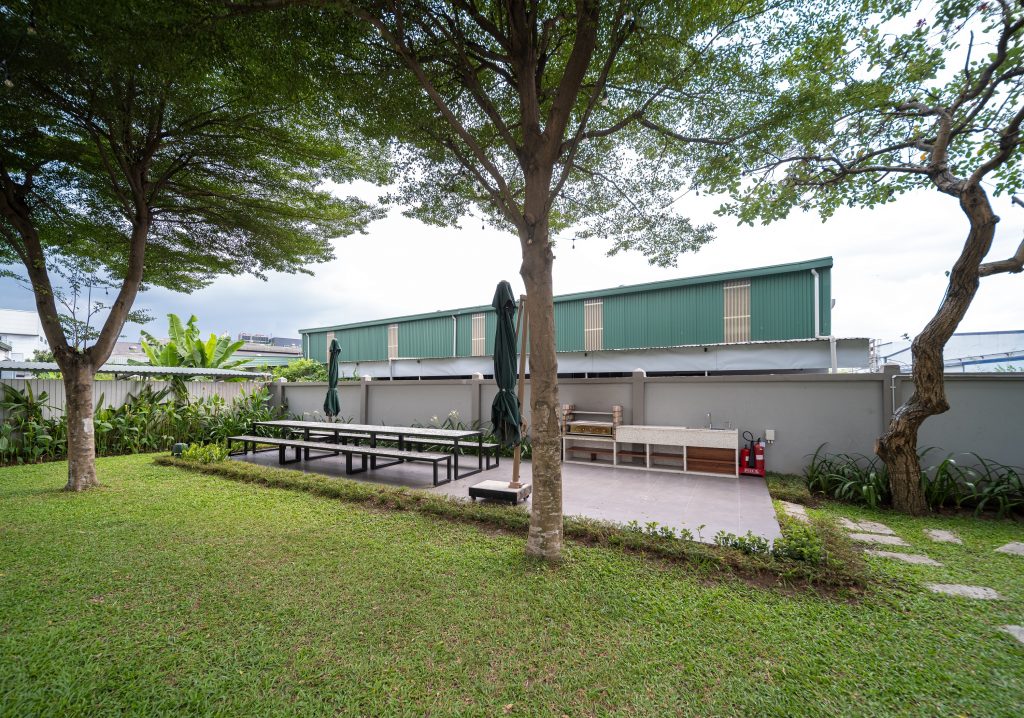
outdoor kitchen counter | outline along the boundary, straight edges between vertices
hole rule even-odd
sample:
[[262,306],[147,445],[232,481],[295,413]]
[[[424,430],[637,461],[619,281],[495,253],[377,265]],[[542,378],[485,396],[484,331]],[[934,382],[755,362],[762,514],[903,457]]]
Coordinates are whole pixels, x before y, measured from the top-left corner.
[[[597,455],[604,455],[611,460],[605,465],[677,472],[738,476],[739,432],[735,429],[690,428],[677,426],[622,425],[615,428],[615,437],[598,437],[582,434],[567,434],[562,436],[564,460],[573,463],[597,463]],[[579,462],[570,458],[574,452],[592,455],[590,462]],[[682,453],[671,454],[651,447],[678,447]],[[629,462],[642,458],[644,461],[642,467],[634,463],[620,463],[620,457],[627,457]],[[644,446],[643,452],[621,448],[620,445]],[[682,461],[679,468],[665,466],[666,461]],[[572,442],[594,442],[581,445]],[[716,449],[720,453],[712,454]]]

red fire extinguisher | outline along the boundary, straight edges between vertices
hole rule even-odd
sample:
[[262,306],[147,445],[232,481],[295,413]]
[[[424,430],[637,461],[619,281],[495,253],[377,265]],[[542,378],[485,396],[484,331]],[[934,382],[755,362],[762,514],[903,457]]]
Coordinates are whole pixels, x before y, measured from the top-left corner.
[[744,447],[740,452],[739,473],[743,475],[765,476],[765,444],[760,437],[755,441],[754,437],[749,431],[745,431],[743,435],[744,440],[749,442],[749,446]]

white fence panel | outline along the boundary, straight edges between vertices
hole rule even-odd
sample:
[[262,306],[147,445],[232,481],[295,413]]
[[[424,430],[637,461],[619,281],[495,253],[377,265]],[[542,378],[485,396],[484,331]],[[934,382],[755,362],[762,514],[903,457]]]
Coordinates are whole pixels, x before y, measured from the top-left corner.
[[[130,395],[136,395],[148,385],[154,392],[170,388],[171,383],[166,381],[121,380],[96,380],[93,385],[93,406],[119,407],[126,403]],[[44,417],[53,418],[63,415],[66,403],[66,397],[63,381],[59,379],[5,379],[0,383],[8,385],[23,393],[29,388],[37,399],[42,393],[46,394]],[[221,396],[229,404],[241,395],[251,393],[265,386],[263,382],[248,381],[242,382],[214,382],[193,381],[185,383],[191,399],[208,398],[212,396]],[[6,412],[0,409],[0,419],[6,419]]]

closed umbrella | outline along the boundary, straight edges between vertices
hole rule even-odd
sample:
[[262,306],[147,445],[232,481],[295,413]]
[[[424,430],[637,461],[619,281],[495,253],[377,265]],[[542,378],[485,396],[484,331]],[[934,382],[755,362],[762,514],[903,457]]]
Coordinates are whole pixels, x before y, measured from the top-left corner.
[[491,419],[495,436],[503,446],[517,446],[521,440],[520,402],[516,394],[516,374],[517,342],[515,322],[516,303],[510,284],[505,280],[498,284],[492,303],[497,315],[497,321],[493,354],[494,374],[498,390],[492,404]]
[[329,350],[328,375],[328,388],[323,407],[325,413],[330,421],[340,413],[340,402],[337,387],[339,376],[339,358],[341,351],[340,345],[336,339],[332,339]]

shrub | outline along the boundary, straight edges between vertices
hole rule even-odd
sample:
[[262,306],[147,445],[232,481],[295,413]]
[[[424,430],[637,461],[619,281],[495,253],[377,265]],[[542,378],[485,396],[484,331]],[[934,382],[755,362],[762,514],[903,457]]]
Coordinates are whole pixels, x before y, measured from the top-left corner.
[[[1001,517],[1024,508],[1024,470],[989,460],[974,454],[969,454],[973,459],[970,465],[959,463],[952,453],[939,462],[922,470],[922,487],[927,503],[932,510],[943,508],[973,508],[976,515],[989,509]],[[822,452],[823,444],[814,454],[805,473],[808,490],[839,500],[876,507],[889,504],[892,500],[885,465],[876,457],[844,454],[829,455]],[[920,451],[921,464],[926,465],[925,458],[933,449]]]
[[[280,413],[268,407],[269,392],[263,388],[236,398],[230,403],[217,395],[182,403],[175,402],[169,389],[157,390],[145,385],[139,392],[127,396],[124,403],[117,407],[105,406],[102,394],[94,413],[94,431],[96,448],[98,455],[116,455],[168,450],[174,443],[223,442],[231,435],[251,432],[253,422],[279,418]],[[0,464],[36,463],[67,458],[67,418],[45,418],[44,409],[54,410],[47,403],[48,398],[45,392],[34,395],[30,385],[22,391],[4,383],[0,406],[6,418],[0,429]]]
[[224,461],[228,456],[228,450],[225,446],[218,443],[211,443],[207,444],[193,444],[187,447],[182,453],[181,458],[186,461],[196,462],[202,464],[209,464]]
[[772,549],[773,556],[779,558],[818,564],[823,561],[825,554],[825,541],[816,529],[811,526],[786,516],[780,516],[779,520],[782,536],[775,540]]

